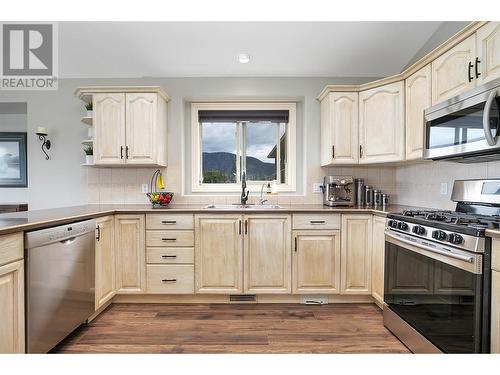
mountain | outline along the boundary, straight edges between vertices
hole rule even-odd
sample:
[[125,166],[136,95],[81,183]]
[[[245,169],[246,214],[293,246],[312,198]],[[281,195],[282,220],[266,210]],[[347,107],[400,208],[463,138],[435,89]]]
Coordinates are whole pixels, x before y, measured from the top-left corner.
[[[203,171],[218,171],[227,176],[232,176],[236,170],[236,155],[231,153],[223,152],[211,152],[213,153],[203,152]],[[247,166],[247,179],[252,180],[270,180],[275,179],[275,165],[272,163],[266,163],[254,157],[247,156],[246,162]]]

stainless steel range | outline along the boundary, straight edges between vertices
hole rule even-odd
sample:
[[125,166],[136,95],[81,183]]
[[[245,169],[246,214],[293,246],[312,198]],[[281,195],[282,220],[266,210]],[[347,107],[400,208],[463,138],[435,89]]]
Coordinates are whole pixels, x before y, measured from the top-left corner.
[[387,218],[385,238],[384,315],[384,324],[415,353],[489,353],[489,333],[491,258],[491,239],[485,235],[486,228],[500,228],[500,179],[488,180],[465,180],[455,181],[451,199],[457,203],[455,211],[433,210],[404,211],[398,214],[389,214]]

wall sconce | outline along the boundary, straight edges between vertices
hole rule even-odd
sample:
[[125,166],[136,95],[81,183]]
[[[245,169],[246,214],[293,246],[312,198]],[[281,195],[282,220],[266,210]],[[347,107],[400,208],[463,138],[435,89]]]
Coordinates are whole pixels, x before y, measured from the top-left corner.
[[51,146],[51,141],[46,138],[48,134],[47,129],[44,127],[38,127],[37,130],[36,135],[38,135],[40,141],[43,141],[42,146],[42,150],[46,157],[46,160],[49,160],[50,158],[46,151],[47,150],[49,150]]

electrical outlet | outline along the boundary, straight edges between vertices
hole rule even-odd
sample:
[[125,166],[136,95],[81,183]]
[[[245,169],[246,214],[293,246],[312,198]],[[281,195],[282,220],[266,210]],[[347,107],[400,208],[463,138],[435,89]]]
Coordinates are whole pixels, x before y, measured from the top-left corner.
[[143,193],[147,193],[149,192],[149,188],[148,184],[142,184],[141,187],[141,192]]
[[448,184],[446,183],[441,183],[440,186],[440,194],[442,195],[446,195],[448,192]]
[[323,192],[322,189],[323,184],[321,183],[313,183],[313,193],[321,193]]

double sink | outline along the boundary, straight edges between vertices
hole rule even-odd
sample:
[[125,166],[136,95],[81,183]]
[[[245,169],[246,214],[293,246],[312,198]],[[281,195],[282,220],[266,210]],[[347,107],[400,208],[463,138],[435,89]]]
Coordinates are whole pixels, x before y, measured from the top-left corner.
[[239,209],[264,209],[262,210],[271,209],[281,209],[282,207],[278,205],[270,204],[211,204],[204,207],[206,209],[232,210]]

